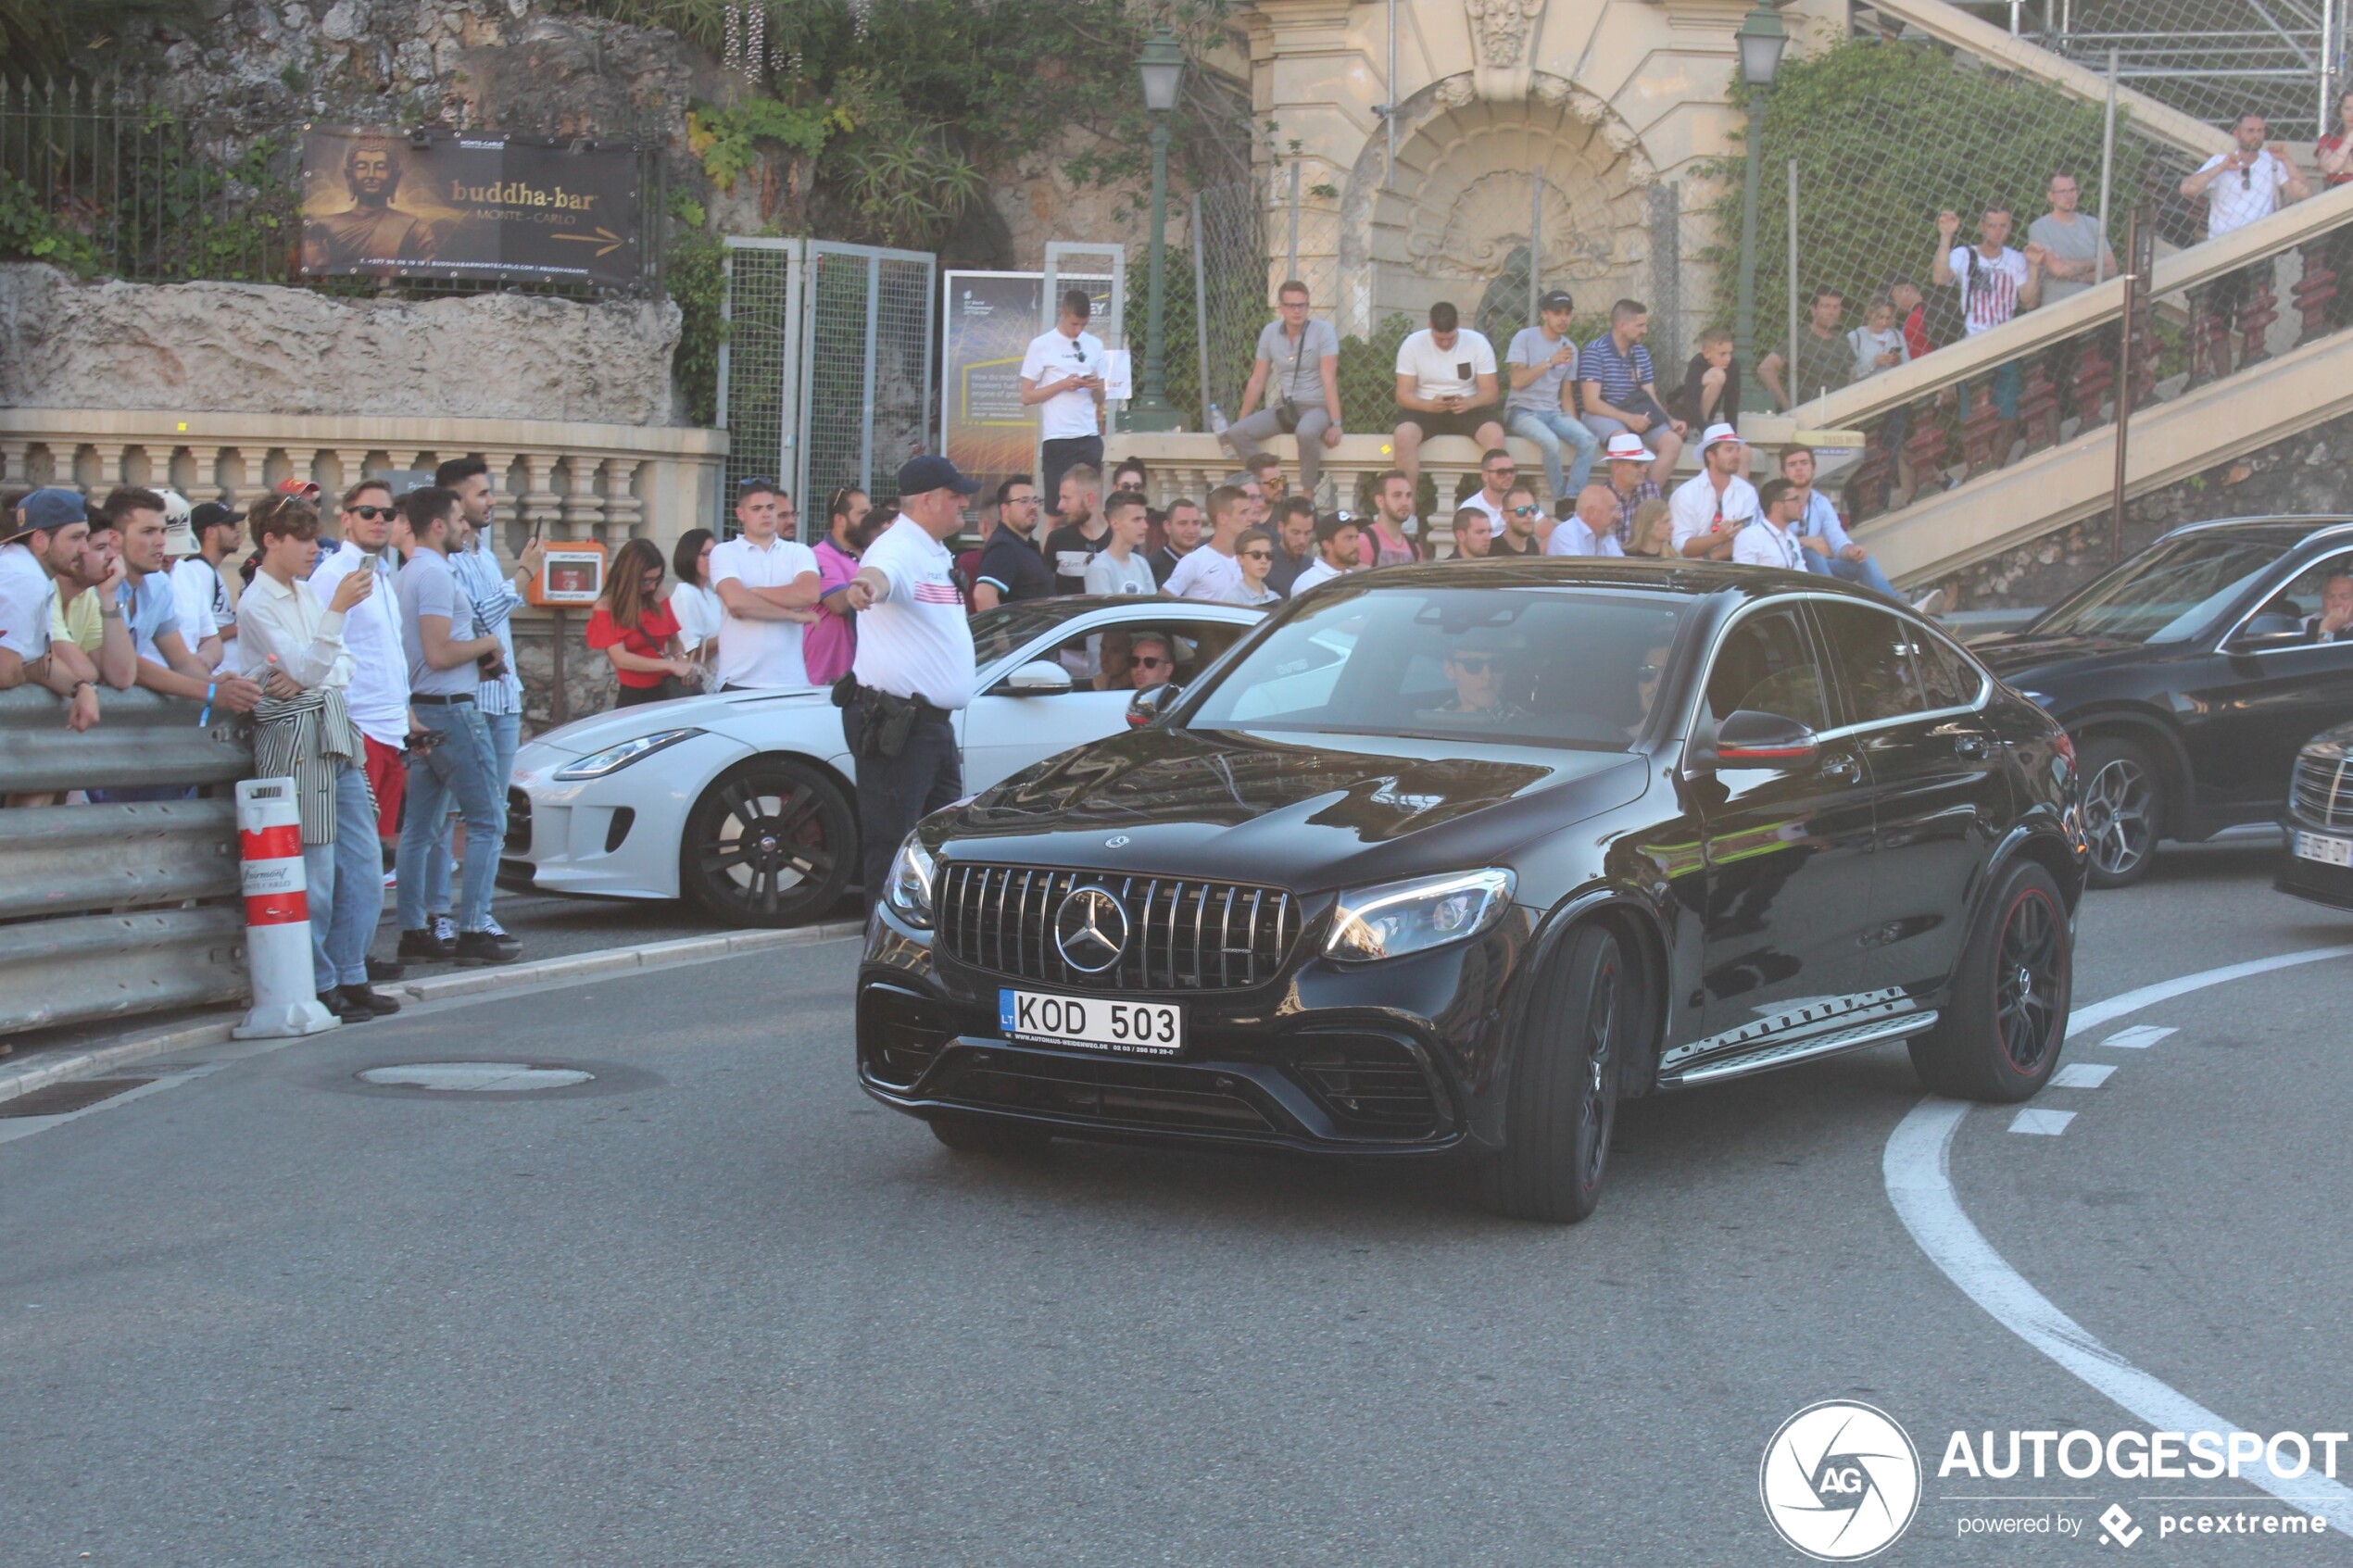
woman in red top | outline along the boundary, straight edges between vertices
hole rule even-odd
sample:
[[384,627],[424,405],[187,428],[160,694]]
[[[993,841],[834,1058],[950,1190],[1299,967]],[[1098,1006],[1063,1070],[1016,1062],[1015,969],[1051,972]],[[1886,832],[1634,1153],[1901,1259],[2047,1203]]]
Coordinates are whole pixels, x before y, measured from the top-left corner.
[[675,694],[667,686],[671,679],[692,680],[696,666],[680,652],[678,622],[660,594],[666,571],[659,551],[647,540],[634,538],[624,542],[613,558],[605,593],[596,606],[585,636],[590,649],[603,649],[614,667],[620,684],[616,708],[658,701]]

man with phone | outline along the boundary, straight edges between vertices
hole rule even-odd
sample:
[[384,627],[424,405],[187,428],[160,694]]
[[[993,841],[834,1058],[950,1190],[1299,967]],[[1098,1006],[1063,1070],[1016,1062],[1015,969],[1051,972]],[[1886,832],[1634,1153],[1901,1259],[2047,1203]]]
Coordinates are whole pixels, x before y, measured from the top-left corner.
[[[363,737],[368,778],[377,805],[376,834],[381,844],[396,844],[406,787],[408,738],[422,730],[410,711],[407,653],[401,640],[397,597],[392,587],[396,568],[389,545],[396,512],[386,480],[361,479],[344,490],[338,520],[341,543],[321,558],[309,582],[321,596],[332,595],[346,577],[363,571],[376,578],[376,590],[346,614],[343,634],[354,666],[346,696],[347,707]],[[372,978],[390,981],[399,974],[381,966]]]
[[[470,456],[442,463],[435,471],[435,485],[457,494],[460,514],[451,535],[448,561],[473,604],[480,632],[497,640],[496,654],[478,662],[477,709],[490,735],[494,756],[497,842],[503,842],[507,815],[507,787],[520,739],[523,691],[517,676],[510,617],[523,603],[522,591],[538,574],[546,551],[535,527],[511,573],[498,565],[496,547],[496,486],[484,458]],[[446,852],[436,859],[430,890],[436,911],[448,909],[452,858]],[[492,919],[488,928],[495,936],[506,935]]]
[[[1539,302],[1539,323],[1522,329],[1513,337],[1504,359],[1512,388],[1505,401],[1506,433],[1531,440],[1539,448],[1555,510],[1583,489],[1599,449],[1598,438],[1575,416],[1574,400],[1579,352],[1570,335],[1574,303],[1567,290],[1553,290]],[[1564,446],[1572,454],[1565,467]]]
[[1499,408],[1497,360],[1491,343],[1476,330],[1461,327],[1456,305],[1441,300],[1429,307],[1428,327],[1408,334],[1400,344],[1394,366],[1398,419],[1392,433],[1396,466],[1417,492],[1420,445],[1427,437],[1447,435],[1468,435],[1481,449],[1503,447],[1505,437]]
[[1023,407],[1040,407],[1041,466],[1038,489],[1043,496],[1060,500],[1062,474],[1080,463],[1100,470],[1103,460],[1102,423],[1107,351],[1101,339],[1087,330],[1093,304],[1086,289],[1071,288],[1062,296],[1057,325],[1031,340],[1020,372],[1020,396]]
[[[479,660],[501,651],[497,636],[479,631],[481,617],[448,559],[461,503],[453,492],[434,485],[410,493],[403,501],[416,546],[396,581],[413,710],[423,727],[441,735],[413,761],[409,805],[397,852],[397,897],[403,958],[454,959],[461,966],[504,964],[520,957],[520,944],[491,926],[491,904],[501,840],[505,784],[489,724],[479,709]],[[453,800],[468,834],[454,913],[455,941],[446,947],[427,922],[432,861],[449,859],[447,818]]]
[[[2242,113],[2233,126],[2233,146],[2227,152],[2215,155],[2179,183],[2182,195],[2208,202],[2208,239],[2218,238],[2271,215],[2282,207],[2309,197],[2309,184],[2295,165],[2284,144],[2267,143],[2267,121],[2260,113]],[[2233,325],[2257,282],[2271,279],[2276,261],[2267,257],[2215,280],[2205,291],[2204,307],[2208,316]],[[2216,350],[2224,361],[2214,368],[2218,375],[2230,373],[2228,336],[2217,333]]]

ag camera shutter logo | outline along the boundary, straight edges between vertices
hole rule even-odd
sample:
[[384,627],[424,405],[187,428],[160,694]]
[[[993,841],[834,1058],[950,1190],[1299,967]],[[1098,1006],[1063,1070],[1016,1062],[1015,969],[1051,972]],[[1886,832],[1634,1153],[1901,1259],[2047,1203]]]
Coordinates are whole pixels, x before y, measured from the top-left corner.
[[1899,1538],[1915,1517],[1920,1497],[1921,1465],[1916,1448],[1901,1425],[1873,1406],[1832,1399],[1809,1406],[1786,1420],[1766,1447],[1759,1475],[1760,1497],[1769,1523],[1793,1548],[1816,1561],[1842,1562],[1869,1558]]

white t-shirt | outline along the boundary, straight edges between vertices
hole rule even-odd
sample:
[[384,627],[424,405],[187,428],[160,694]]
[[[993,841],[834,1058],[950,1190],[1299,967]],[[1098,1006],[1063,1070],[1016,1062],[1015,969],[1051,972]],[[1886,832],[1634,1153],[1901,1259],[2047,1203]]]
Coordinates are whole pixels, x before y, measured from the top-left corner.
[[[2289,170],[2266,149],[2248,169],[2219,174],[2205,189],[2209,203],[2208,237],[2219,237],[2272,214],[2278,207],[2280,194],[2287,183]],[[2220,168],[2226,155],[2216,154],[2199,168],[2201,173]]]
[[679,635],[683,650],[689,655],[694,654],[704,642],[717,635],[724,621],[724,610],[712,590],[696,584],[681,583],[673,588],[668,603],[680,629]]
[[1734,532],[1762,514],[1756,490],[1747,480],[1736,474],[1730,478],[1719,499],[1708,475],[1704,471],[1678,486],[1670,498],[1671,543],[1678,556],[1690,539],[1714,532]]
[[962,709],[971,701],[975,679],[975,648],[962,595],[952,576],[953,556],[903,512],[861,556],[860,569],[877,571],[888,582],[887,595],[859,614],[859,636],[852,671],[859,684],[902,697],[919,697],[941,709]]
[[1469,328],[1459,329],[1453,346],[1442,349],[1436,345],[1431,330],[1425,328],[1410,334],[1401,342],[1395,364],[1395,373],[1412,377],[1418,395],[1429,400],[1449,395],[1475,396],[1478,391],[1477,377],[1496,374],[1497,361],[1493,347],[1482,334]]
[[[346,696],[350,715],[366,736],[396,750],[403,746],[408,730],[409,692],[408,660],[402,638],[396,593],[387,577],[379,576],[373,592],[345,614],[341,634],[354,664]],[[322,605],[331,601],[343,579],[355,571],[379,572],[378,561],[346,540],[319,561],[308,584]]]
[[2032,277],[2030,267],[2020,252],[2006,245],[1996,259],[1989,261],[1974,246],[1957,246],[1947,258],[1957,289],[1961,290],[1965,336],[1970,336],[2009,321],[2018,311],[2020,292]]
[[1110,550],[1104,550],[1092,557],[1084,569],[1084,592],[1089,595],[1151,595],[1159,591],[1150,567],[1141,554],[1131,552],[1124,562],[1116,558]]
[[1321,583],[1348,573],[1333,566],[1319,554],[1295,578],[1290,595],[1295,598]]
[[[803,622],[754,621],[724,613],[718,633],[717,674],[724,684],[760,689],[814,689],[806,673],[802,649]],[[718,545],[711,558],[711,573],[713,585],[732,578],[749,588],[782,587],[818,571],[814,553],[806,546],[776,537],[763,549],[744,536]]]
[[1241,570],[1236,557],[1222,552],[1206,543],[1182,558],[1161,590],[1169,596],[1218,602],[1232,602],[1228,596],[1241,588]]
[[219,634],[227,605],[220,573],[200,554],[179,558],[170,567],[176,615],[182,636],[192,653],[204,638]]
[[1804,550],[1794,528],[1785,531],[1760,519],[1743,528],[1735,540],[1732,560],[1739,564],[1773,567],[1800,571],[1805,570]]
[[[1029,345],[1021,368],[1021,378],[1041,385],[1075,373],[1101,374],[1106,365],[1106,348],[1101,339],[1083,330],[1074,341],[1056,328],[1036,337]],[[1040,439],[1049,440],[1089,437],[1101,433],[1094,393],[1073,387],[1039,404]]]
[[29,546],[21,543],[0,546],[0,645],[29,662],[44,656],[49,649],[51,623],[57,596],[55,583]]
[[1559,557],[1577,556],[1622,557],[1625,552],[1616,536],[1614,529],[1605,529],[1597,538],[1579,519],[1572,515],[1556,525],[1546,549],[1546,555]]
[[1494,533],[1500,534],[1505,527],[1504,505],[1499,501],[1491,501],[1483,487],[1459,502],[1456,509],[1475,508],[1482,512],[1490,519]]

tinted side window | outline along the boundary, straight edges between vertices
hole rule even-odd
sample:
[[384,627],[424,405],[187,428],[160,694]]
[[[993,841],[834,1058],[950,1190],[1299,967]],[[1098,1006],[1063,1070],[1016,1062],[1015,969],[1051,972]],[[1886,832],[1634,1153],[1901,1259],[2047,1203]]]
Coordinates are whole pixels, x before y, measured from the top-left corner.
[[1829,660],[1838,671],[1848,699],[1852,722],[1866,723],[1925,711],[1929,706],[1916,673],[1917,655],[1912,629],[1894,616],[1862,604],[1818,599],[1812,605],[1824,634]]
[[1812,641],[1796,611],[1787,608],[1768,610],[1743,618],[1727,636],[1718,650],[1705,687],[1706,719],[1718,722],[1739,709],[1752,709],[1788,717],[1818,730],[1829,727],[1822,676]]
[[2353,558],[2341,556],[2327,558],[2304,570],[2263,604],[2256,615],[2236,634],[2236,642],[2255,643],[2305,631],[2326,611],[2326,586],[2333,578],[2353,574]]
[[1983,680],[1976,665],[1957,648],[1939,635],[1919,633],[1915,628],[1915,640],[1919,647],[1919,670],[1931,710],[1972,706],[1982,690]]

